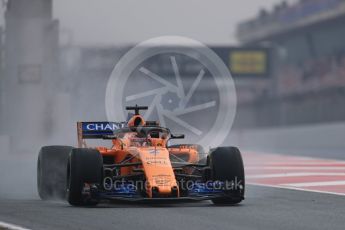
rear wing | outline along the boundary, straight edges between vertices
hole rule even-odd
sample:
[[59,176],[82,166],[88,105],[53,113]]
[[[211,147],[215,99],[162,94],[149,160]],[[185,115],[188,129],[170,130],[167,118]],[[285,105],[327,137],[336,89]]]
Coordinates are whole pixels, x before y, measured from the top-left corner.
[[127,122],[77,122],[78,145],[79,148],[86,147],[85,139],[102,139],[106,136],[109,135],[113,135],[114,131],[115,131],[122,128],[127,127]]

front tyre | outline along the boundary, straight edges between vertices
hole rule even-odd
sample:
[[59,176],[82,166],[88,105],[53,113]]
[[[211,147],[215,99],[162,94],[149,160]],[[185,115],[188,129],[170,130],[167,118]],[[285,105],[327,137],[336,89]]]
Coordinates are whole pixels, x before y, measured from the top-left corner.
[[208,163],[211,169],[211,177],[212,181],[222,182],[223,186],[224,196],[212,199],[212,202],[217,205],[232,205],[240,203],[244,198],[245,186],[245,182],[244,167],[242,158],[239,149],[235,147],[219,147],[211,151],[208,159]]
[[84,190],[86,185],[90,186],[96,184],[101,184],[102,180],[103,168],[103,160],[101,155],[98,150],[90,149],[76,148],[71,151],[69,158],[67,169],[67,199],[70,204],[74,206],[92,205],[96,205],[98,202],[98,198],[90,196],[92,194],[85,194]]

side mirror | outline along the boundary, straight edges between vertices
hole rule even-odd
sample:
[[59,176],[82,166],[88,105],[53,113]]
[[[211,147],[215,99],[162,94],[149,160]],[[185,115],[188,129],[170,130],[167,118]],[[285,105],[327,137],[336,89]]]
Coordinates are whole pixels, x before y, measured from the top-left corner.
[[169,139],[184,139],[185,137],[185,135],[183,134],[171,134],[171,138]]

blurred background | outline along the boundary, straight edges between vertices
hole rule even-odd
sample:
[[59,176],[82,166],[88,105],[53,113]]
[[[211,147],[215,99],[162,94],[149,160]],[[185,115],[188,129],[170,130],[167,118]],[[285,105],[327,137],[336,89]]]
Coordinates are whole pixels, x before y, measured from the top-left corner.
[[[144,40],[161,35],[176,35],[189,37],[204,43],[218,54],[233,75],[237,92],[237,111],[232,131],[224,144],[233,144],[251,150],[341,158],[345,148],[345,0],[310,0],[288,1],[274,0],[236,1],[222,0],[201,2],[194,0],[163,1],[63,0],[2,0],[0,15],[0,155],[36,153],[41,145],[54,144],[76,144],[75,122],[82,120],[106,120],[104,101],[106,84],[115,65],[130,48]],[[180,75],[194,75],[195,62],[179,60],[183,65]],[[169,76],[171,70],[163,64],[156,64],[157,58],[147,64],[154,67],[156,72]],[[197,99],[203,101],[215,94],[212,88],[204,87]]]

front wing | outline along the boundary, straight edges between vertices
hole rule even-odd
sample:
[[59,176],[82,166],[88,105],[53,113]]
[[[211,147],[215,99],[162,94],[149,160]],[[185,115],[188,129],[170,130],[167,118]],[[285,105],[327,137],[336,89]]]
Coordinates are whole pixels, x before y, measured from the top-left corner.
[[[178,197],[169,197],[149,198],[138,193],[136,189],[133,185],[124,183],[115,188],[111,190],[99,190],[96,186],[86,189],[85,195],[102,200],[117,200],[139,202],[185,202],[198,201],[209,200],[226,196],[228,196],[222,188],[222,186],[219,181],[214,183],[197,183],[193,184],[191,188],[187,191],[187,195],[182,196]],[[240,198],[244,199],[243,197]]]

